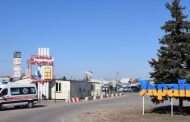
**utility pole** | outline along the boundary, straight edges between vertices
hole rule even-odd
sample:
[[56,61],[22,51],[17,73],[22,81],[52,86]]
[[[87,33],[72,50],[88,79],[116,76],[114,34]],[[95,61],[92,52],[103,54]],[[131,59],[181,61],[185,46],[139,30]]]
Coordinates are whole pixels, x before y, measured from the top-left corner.
[[116,74],[117,72],[116,77],[116,81],[118,81],[119,73],[117,70]]
[[116,80],[116,91],[118,94],[118,83],[119,71],[115,72],[117,73]]

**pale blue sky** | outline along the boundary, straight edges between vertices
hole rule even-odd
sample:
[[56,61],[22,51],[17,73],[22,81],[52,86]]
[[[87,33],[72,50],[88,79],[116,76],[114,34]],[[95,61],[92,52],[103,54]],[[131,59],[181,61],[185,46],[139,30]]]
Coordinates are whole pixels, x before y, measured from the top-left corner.
[[[46,47],[50,48],[50,53],[55,59],[55,75],[60,77],[64,75],[78,79],[82,78],[85,70],[92,70],[95,74],[95,78],[104,78],[115,79],[117,70],[119,73],[119,77],[126,77],[148,79],[151,69],[148,60],[156,57],[157,49],[159,48],[158,39],[162,37],[163,33],[160,28],[166,20],[170,19],[169,11],[166,9],[164,5],[166,1],[172,2],[169,0],[50,0],[0,0],[0,75],[12,75],[12,59],[14,51],[21,51],[22,53],[23,60],[22,71],[27,68],[27,60],[31,54],[36,54],[38,47]],[[186,14],[190,14],[190,0],[181,0],[181,3],[187,7],[185,11]]]

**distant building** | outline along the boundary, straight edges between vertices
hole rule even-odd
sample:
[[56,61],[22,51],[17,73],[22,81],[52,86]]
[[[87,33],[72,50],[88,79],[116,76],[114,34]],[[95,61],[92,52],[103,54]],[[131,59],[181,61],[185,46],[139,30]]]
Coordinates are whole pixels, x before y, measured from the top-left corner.
[[101,94],[101,90],[102,92],[101,88],[102,84],[101,82],[103,82],[101,80],[93,79],[90,81],[89,82],[91,83],[91,87],[92,91],[91,92],[91,96],[100,96]]
[[131,79],[129,78],[122,78],[120,81],[120,83],[125,83],[126,84],[131,83]]

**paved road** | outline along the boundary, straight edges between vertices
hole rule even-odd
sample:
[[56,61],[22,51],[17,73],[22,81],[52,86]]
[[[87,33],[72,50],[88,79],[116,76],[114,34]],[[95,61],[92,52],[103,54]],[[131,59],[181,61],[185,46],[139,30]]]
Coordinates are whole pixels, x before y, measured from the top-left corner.
[[[0,122],[67,122],[75,120],[72,118],[77,114],[93,110],[105,108],[116,107],[142,107],[142,97],[139,96],[139,94],[127,94],[122,96],[111,98],[101,100],[97,100],[88,102],[74,103],[70,103],[58,102],[55,104],[51,103],[47,103],[46,102],[47,106],[39,106],[35,108],[29,109],[16,109],[10,110],[0,111]],[[152,104],[149,97],[145,97],[146,105],[147,106],[153,105]]]

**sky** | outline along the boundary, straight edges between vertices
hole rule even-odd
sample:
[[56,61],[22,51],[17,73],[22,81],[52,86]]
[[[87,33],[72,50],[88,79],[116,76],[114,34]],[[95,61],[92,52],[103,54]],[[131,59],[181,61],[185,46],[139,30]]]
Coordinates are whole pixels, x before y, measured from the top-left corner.
[[[67,78],[82,79],[85,71],[91,70],[94,74],[94,78],[101,79],[117,79],[117,71],[119,78],[125,77],[145,79],[149,79],[149,74],[152,70],[148,62],[152,58],[156,58],[156,53],[160,46],[157,40],[165,34],[160,28],[167,20],[171,19],[169,11],[165,7],[166,1],[171,2],[171,0],[0,0],[0,76],[12,75],[13,65],[13,51],[22,51],[22,71],[24,72],[27,67],[27,61],[32,53],[36,55],[39,47],[50,48],[50,54],[55,58],[55,76],[58,77],[66,76]],[[181,0],[181,4],[186,7],[185,14],[190,16],[190,0]]]

